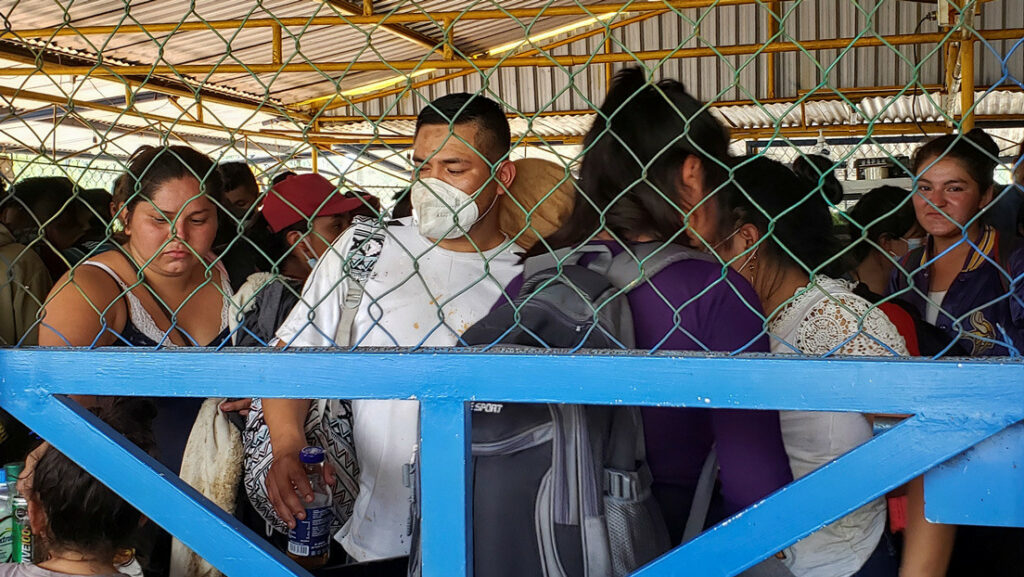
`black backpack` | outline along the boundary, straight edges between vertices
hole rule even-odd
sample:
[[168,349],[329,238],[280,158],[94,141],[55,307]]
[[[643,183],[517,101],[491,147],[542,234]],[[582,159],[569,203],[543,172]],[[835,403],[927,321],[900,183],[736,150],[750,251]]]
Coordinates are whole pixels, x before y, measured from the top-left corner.
[[[645,458],[643,428],[639,409],[634,407],[496,403],[476,402],[472,407],[473,512],[474,575],[478,577],[544,576],[549,577],[615,577],[628,574],[671,548],[664,521],[650,491],[652,477]],[[608,247],[591,245],[531,258],[524,263],[524,285],[516,299],[497,308],[463,334],[465,344],[570,349],[626,349],[635,347],[632,315],[626,295],[673,262],[709,256],[678,246],[644,242],[614,257]]]

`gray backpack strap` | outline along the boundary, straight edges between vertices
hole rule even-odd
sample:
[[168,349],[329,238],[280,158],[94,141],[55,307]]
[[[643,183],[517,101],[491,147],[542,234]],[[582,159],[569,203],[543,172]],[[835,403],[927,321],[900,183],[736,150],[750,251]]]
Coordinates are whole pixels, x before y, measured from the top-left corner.
[[632,251],[624,251],[615,257],[607,273],[609,279],[617,288],[630,290],[651,279],[668,266],[677,262],[694,259],[715,262],[711,256],[693,249],[669,243],[648,242],[636,244],[631,247]]
[[356,219],[353,225],[353,235],[349,251],[346,255],[344,267],[346,274],[345,279],[346,295],[341,307],[341,312],[334,340],[335,346],[346,347],[352,343],[351,330],[365,290],[365,284],[378,260],[384,241],[384,228],[375,221],[368,219]]
[[560,267],[577,265],[583,256],[589,254],[598,254],[597,259],[586,267],[599,272],[604,273],[611,264],[612,260],[612,254],[609,248],[603,246],[586,245],[578,247],[571,247],[530,257],[524,263],[523,278],[528,280],[541,272]]
[[702,533],[712,498],[718,470],[718,464],[717,453],[713,445],[703,465],[692,502],[683,536],[682,543],[687,543]]

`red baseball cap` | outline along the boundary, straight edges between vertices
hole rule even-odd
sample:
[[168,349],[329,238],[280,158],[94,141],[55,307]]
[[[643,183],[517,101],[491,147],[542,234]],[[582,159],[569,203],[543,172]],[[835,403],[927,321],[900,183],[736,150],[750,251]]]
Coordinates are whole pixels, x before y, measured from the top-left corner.
[[363,197],[345,197],[330,181],[318,174],[302,174],[289,176],[272,187],[263,202],[262,213],[272,232],[276,233],[299,222],[315,217],[343,214],[363,206],[364,202]]

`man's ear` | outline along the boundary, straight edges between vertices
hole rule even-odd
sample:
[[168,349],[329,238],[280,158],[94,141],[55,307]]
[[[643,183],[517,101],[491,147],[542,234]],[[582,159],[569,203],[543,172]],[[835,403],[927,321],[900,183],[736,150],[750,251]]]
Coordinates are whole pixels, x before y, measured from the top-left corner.
[[304,235],[299,231],[293,230],[286,233],[285,238],[286,241],[290,247],[293,247],[301,241]]
[[497,192],[499,195],[504,194],[511,185],[516,176],[516,165],[510,160],[504,160],[500,162],[495,171],[495,176],[499,184]]

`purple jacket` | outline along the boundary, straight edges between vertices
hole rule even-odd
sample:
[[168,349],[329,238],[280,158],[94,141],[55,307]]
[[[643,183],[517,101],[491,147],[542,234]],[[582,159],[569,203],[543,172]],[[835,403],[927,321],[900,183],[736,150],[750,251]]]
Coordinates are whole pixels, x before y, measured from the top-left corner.
[[[1014,267],[1024,268],[1018,263],[1009,265],[1010,272],[1002,268],[998,253],[999,237],[995,229],[987,225],[983,230],[975,249],[967,259],[943,300],[936,324],[952,341],[956,341],[973,356],[1004,356],[1008,354],[1007,339],[1019,350],[1024,346],[1024,325],[1021,318],[1014,319],[1014,312],[1019,312],[1024,292],[1024,280],[1009,275],[1021,275],[1022,270],[1012,271]],[[928,244],[905,255],[894,270],[888,292],[912,304],[923,318],[927,308],[930,279],[931,243],[930,239]],[[908,285],[908,273],[913,285]]]
[[[702,466],[713,442],[716,447],[720,468],[719,476],[724,513],[733,514],[793,480],[781,435],[778,414],[774,411],[732,410],[712,410],[700,408],[645,407],[643,411],[647,456],[656,484],[672,486],[691,493],[695,490]],[[695,351],[737,353],[763,353],[769,351],[769,340],[764,330],[760,303],[754,291],[744,278],[730,269],[723,279],[721,264],[699,260],[688,260],[669,265],[646,284],[630,291],[628,299],[633,316],[637,348],[652,351]],[[507,294],[517,296],[524,280],[519,276],[506,289]],[[617,242],[594,241],[609,247],[616,255],[624,250]]]

